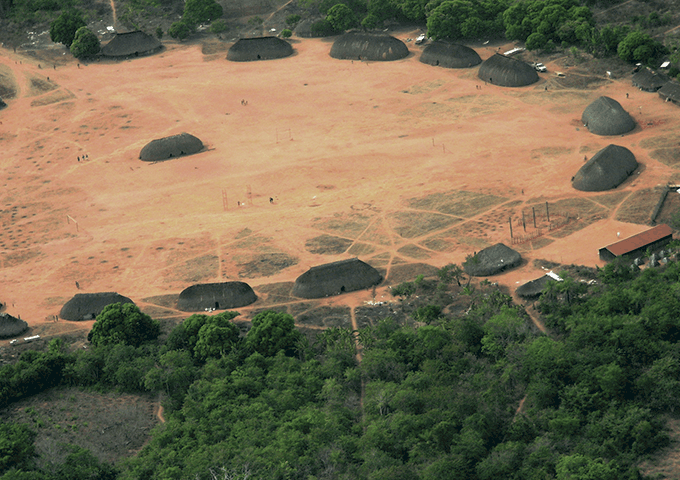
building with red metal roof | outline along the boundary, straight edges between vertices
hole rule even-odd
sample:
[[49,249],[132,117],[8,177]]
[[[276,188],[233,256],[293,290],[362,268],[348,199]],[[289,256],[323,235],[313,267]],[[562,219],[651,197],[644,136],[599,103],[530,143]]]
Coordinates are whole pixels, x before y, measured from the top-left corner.
[[643,255],[647,249],[652,250],[660,249],[671,241],[673,232],[671,228],[667,224],[662,224],[655,227],[607,246],[599,249],[599,256],[602,260],[609,261],[622,256],[634,256]]

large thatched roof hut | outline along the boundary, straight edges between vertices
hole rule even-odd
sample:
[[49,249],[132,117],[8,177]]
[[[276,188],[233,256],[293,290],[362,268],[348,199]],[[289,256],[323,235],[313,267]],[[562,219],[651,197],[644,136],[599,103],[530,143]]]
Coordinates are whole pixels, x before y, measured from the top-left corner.
[[539,77],[535,69],[525,62],[498,53],[483,61],[478,72],[478,77],[484,81],[496,85],[510,87],[520,87],[530,85],[538,81]]
[[178,301],[178,309],[185,311],[202,311],[208,309],[221,309],[236,308],[248,305],[256,301],[257,297],[252,288],[247,283],[236,281],[219,283],[201,284],[193,285],[187,288],[180,293]]
[[547,275],[545,275],[539,278],[528,282],[522,285],[516,290],[516,294],[522,298],[529,299],[534,299],[539,297],[547,285],[551,282],[555,282],[556,280]]
[[0,338],[6,338],[15,337],[20,335],[28,329],[28,325],[26,321],[17,318],[10,315],[6,313],[0,313]]
[[617,101],[609,97],[601,96],[585,108],[581,120],[591,133],[604,136],[613,135],[620,135],[629,132],[635,128],[636,124],[632,117],[623,108]]
[[468,275],[475,276],[490,276],[500,273],[505,270],[518,266],[521,262],[521,255],[516,251],[507,246],[502,243],[498,243],[480,251],[463,263],[464,270]]
[[346,59],[372,61],[392,61],[401,59],[406,57],[410,53],[404,42],[392,36],[380,33],[358,32],[349,32],[340,36],[334,43],[330,51],[330,56],[337,59]]
[[573,178],[572,184],[575,189],[583,191],[603,191],[615,188],[629,177],[635,170],[639,166],[633,153],[624,147],[611,144],[599,151],[587,162],[582,166]]
[[115,292],[99,292],[97,293],[89,293],[77,294],[63,306],[60,312],[59,317],[63,319],[74,321],[87,320],[91,320],[96,318],[106,306],[116,303],[135,303],[129,298],[121,295]]
[[436,41],[427,45],[424,49],[419,60],[423,63],[435,66],[439,66],[447,68],[469,68],[480,64],[482,60],[475,50],[466,46],[451,43],[443,41]]
[[631,79],[632,85],[644,91],[651,92],[657,92],[668,80],[667,76],[653,72],[647,68],[645,68],[634,74]]
[[293,289],[292,294],[302,298],[320,298],[368,288],[381,282],[382,277],[376,269],[356,258],[354,258],[313,267],[296,279]]
[[665,101],[670,101],[676,104],[676,105],[680,105],[680,84],[673,82],[668,82],[658,90],[659,96]]
[[160,161],[182,156],[194,154],[200,152],[204,147],[202,141],[193,135],[185,133],[154,140],[144,146],[140,152],[140,159],[144,161]]
[[253,38],[243,38],[239,40],[231,46],[227,54],[227,60],[238,62],[278,59],[287,57],[293,54],[293,48],[291,44],[284,40],[276,37],[257,37]]
[[159,51],[162,47],[161,41],[141,31],[132,31],[134,32],[119,33],[105,45],[101,49],[101,55],[109,57],[123,57],[145,55],[151,54]]

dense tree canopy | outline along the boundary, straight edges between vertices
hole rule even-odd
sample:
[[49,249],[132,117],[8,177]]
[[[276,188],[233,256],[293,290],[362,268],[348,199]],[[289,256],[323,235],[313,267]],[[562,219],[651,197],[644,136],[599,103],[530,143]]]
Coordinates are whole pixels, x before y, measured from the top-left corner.
[[154,340],[160,334],[160,323],[147,315],[141,312],[137,306],[131,303],[117,303],[106,306],[97,317],[92,329],[88,335],[88,341],[95,345],[122,344],[137,347],[147,341]]
[[61,43],[68,47],[72,44],[78,29],[87,26],[80,11],[73,9],[68,9],[63,11],[55,21],[50,25],[50,37],[53,42]]
[[86,27],[80,27],[76,33],[73,42],[70,47],[71,53],[78,59],[89,57],[96,55],[100,50],[100,42],[98,38],[91,30]]

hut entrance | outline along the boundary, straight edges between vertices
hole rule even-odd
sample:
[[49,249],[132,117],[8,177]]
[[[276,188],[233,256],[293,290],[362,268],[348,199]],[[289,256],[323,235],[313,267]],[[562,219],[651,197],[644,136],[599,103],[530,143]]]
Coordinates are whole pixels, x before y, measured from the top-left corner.
[[215,309],[219,309],[219,302],[215,302],[215,306],[214,307]]
[[345,292],[345,286],[341,286],[340,292],[343,293]]
[[262,58],[261,57],[258,53],[257,58],[258,60]]

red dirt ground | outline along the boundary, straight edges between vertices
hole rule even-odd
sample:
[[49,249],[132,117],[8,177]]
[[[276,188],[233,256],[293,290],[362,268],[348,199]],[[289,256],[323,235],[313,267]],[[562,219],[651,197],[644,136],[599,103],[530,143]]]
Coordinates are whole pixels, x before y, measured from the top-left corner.
[[[570,71],[550,63],[538,84],[517,89],[485,85],[476,76],[477,69],[448,70],[419,63],[420,48],[408,43],[413,53],[404,60],[384,63],[340,61],[329,57],[331,40],[306,39],[293,42],[296,54],[286,59],[247,63],[227,62],[225,53],[203,56],[200,45],[169,45],[161,54],[127,61],[81,65],[61,59],[54,70],[48,63],[0,50],[0,72],[12,70],[19,93],[0,114],[0,170],[3,179],[0,194],[0,302],[8,303],[7,312],[39,327],[77,292],[116,291],[138,302],[150,296],[178,293],[192,283],[243,280],[254,286],[294,280],[311,266],[356,256],[389,272],[395,264],[421,262],[436,266],[463,262],[468,254],[500,241],[511,246],[507,219],[535,206],[567,199],[593,199],[603,194],[575,192],[569,180],[589,157],[611,142],[631,149],[641,164],[640,173],[612,192],[627,193],[666,184],[675,170],[649,157],[651,150],[640,147],[642,139],[671,139],[678,126],[678,107],[631,87],[629,78],[603,81],[595,90],[564,89],[557,84],[554,70]],[[600,265],[597,249],[649,227],[613,220],[624,196],[600,210],[591,224],[565,236],[558,231],[517,247],[528,261],[523,267],[491,279],[515,287],[542,274],[530,261],[539,258],[566,264]],[[643,125],[624,137],[600,137],[589,133],[578,121],[584,108],[602,94],[616,99]],[[182,132],[198,135],[209,148],[199,154],[154,164],[139,161],[139,151],[150,140]],[[350,241],[347,251],[334,255],[310,253],[306,241],[327,234]],[[459,200],[456,211],[412,205],[408,200],[441,193]],[[371,298],[370,290],[328,299],[329,304],[355,305]],[[463,191],[486,195],[488,206],[470,209]],[[88,328],[92,323],[59,322],[61,330]],[[495,52],[496,46],[476,48],[484,60]],[[576,206],[565,213],[588,216]],[[403,32],[398,38],[416,37],[412,32]],[[569,228],[587,224],[583,217]],[[223,209],[223,190],[229,207]],[[67,223],[67,214],[79,223]]]

